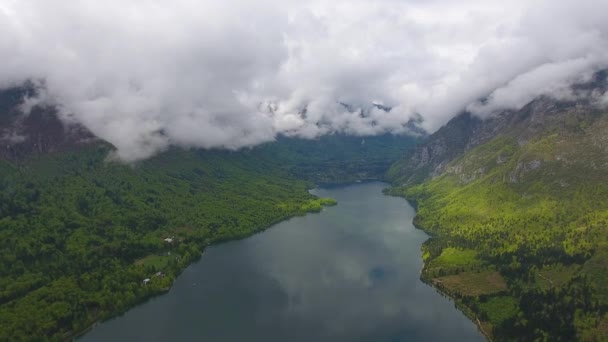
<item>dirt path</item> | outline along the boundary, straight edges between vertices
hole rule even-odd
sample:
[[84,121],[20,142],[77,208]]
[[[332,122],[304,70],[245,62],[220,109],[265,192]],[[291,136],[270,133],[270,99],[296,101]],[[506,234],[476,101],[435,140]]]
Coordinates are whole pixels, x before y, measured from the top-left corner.
[[544,276],[540,273],[538,273],[539,277],[540,277],[550,282],[551,286],[554,287],[554,285],[553,281],[549,278]]

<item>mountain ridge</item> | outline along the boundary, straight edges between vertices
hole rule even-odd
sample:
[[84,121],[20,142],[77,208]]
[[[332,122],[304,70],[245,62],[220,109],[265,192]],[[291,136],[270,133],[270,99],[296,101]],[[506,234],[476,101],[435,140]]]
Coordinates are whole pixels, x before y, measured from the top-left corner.
[[528,137],[540,134],[543,129],[543,125],[558,123],[565,120],[565,116],[571,115],[570,110],[574,110],[583,115],[600,111],[596,101],[595,95],[599,93],[605,94],[608,89],[608,71],[604,70],[594,74],[591,79],[585,82],[577,83],[572,86],[573,98],[557,99],[546,95],[536,98],[518,110],[503,110],[484,119],[477,116],[468,111],[461,112],[438,130],[432,134],[410,154],[394,164],[387,174],[388,178],[394,183],[402,185],[409,185],[422,182],[428,177],[438,176],[444,171],[447,164],[456,158],[474,147],[487,142],[497,135],[507,133],[515,129],[521,129],[522,143]]

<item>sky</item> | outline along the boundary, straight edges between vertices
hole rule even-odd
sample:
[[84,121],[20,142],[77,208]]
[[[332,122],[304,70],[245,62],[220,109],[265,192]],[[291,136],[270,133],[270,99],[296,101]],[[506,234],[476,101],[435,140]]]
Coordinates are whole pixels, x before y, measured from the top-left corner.
[[[238,149],[273,140],[280,135],[314,138],[324,134],[340,133],[361,135],[409,133],[407,123],[421,115],[420,127],[432,133],[464,109],[485,118],[503,109],[517,109],[539,95],[563,94],[568,85],[590,76],[595,71],[608,67],[608,1],[602,0],[378,0],[374,1],[352,0],[129,0],[0,0],[0,89],[17,86],[28,80],[39,85],[38,97],[28,99],[26,108],[34,104],[55,105],[65,123],[80,123],[116,147],[118,157],[128,162],[147,158],[172,146]],[[392,107],[389,112],[374,107],[374,103]]]

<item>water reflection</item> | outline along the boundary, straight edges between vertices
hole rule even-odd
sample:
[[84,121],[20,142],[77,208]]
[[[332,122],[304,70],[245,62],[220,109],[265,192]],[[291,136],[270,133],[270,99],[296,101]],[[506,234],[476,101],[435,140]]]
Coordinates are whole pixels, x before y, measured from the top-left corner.
[[170,292],[130,311],[124,316],[101,325],[82,339],[88,341],[145,339],[149,341],[180,340],[241,341],[442,341],[473,341],[482,339],[473,324],[454,308],[452,303],[418,280],[421,267],[420,246],[427,236],[410,225],[415,212],[404,200],[381,195],[382,183],[366,183],[344,187],[314,190],[317,195],[336,198],[340,204],[319,214],[292,219],[251,238],[210,248],[199,262],[187,269],[177,281]]

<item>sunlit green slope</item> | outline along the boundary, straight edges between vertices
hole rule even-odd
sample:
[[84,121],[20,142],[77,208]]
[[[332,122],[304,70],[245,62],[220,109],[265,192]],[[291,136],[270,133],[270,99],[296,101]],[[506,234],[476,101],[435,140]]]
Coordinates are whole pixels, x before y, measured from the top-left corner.
[[[498,120],[509,120],[502,130],[482,143],[449,160],[445,160],[438,173],[420,184],[413,183],[391,189],[390,193],[410,198],[418,207],[417,225],[435,236],[423,248],[425,263],[423,278],[455,298],[484,331],[499,340],[543,340],[558,341],[606,339],[608,326],[608,112],[584,103],[554,103],[544,98],[523,111]],[[407,173],[402,173],[399,182],[407,180]],[[398,166],[391,171],[399,172]]]

